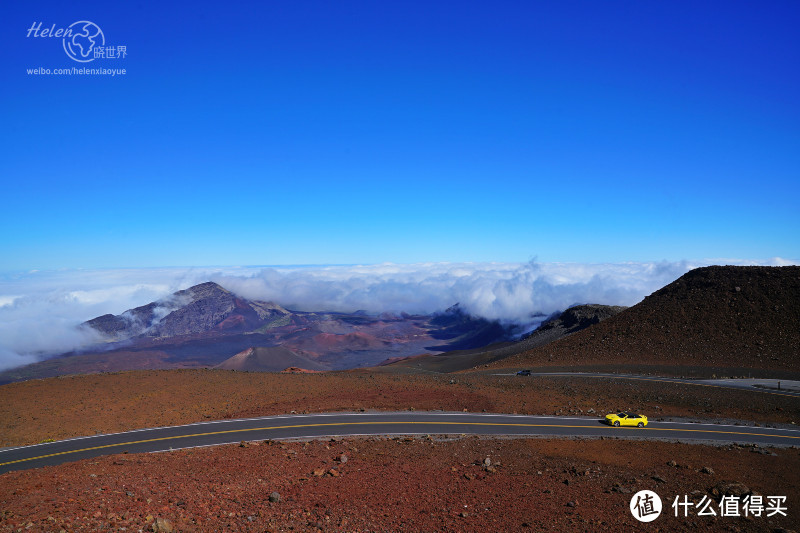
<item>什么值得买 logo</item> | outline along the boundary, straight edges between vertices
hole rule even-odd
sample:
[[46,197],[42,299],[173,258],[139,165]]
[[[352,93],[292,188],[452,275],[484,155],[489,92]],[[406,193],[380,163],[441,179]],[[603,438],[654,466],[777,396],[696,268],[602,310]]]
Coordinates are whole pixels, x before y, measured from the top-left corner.
[[655,520],[661,514],[662,508],[662,502],[660,498],[655,492],[648,490],[642,490],[634,494],[630,502],[630,510],[636,520],[643,522],[649,522]]

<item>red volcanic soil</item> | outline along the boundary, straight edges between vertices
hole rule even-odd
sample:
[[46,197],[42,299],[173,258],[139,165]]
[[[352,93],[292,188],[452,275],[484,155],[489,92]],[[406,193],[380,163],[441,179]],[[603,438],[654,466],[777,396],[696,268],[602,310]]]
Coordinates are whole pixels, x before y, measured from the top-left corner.
[[[456,438],[365,439],[280,443],[258,443],[155,454],[108,456],[57,466],[0,475],[0,531],[167,530],[180,531],[642,531],[627,509],[633,494],[642,489],[652,489],[664,499],[667,512],[652,526],[667,531],[771,531],[800,524],[800,453],[796,448],[769,450],[621,440],[499,440]],[[687,416],[713,421],[724,416],[766,423],[800,421],[800,399],[779,396],[654,382],[477,375],[392,375],[363,372],[303,374],[275,374],[204,370],[146,371],[54,378],[0,386],[0,445],[9,446],[67,437],[208,420],[306,411],[434,409],[545,414],[601,414],[607,410],[636,410],[652,418]],[[787,496],[787,517],[720,518],[671,516],[670,502],[677,496],[718,498],[721,490]]]
[[[779,449],[762,454],[760,449],[614,440],[507,440],[425,437],[385,439],[339,439],[305,442],[258,442],[153,454],[116,455],[0,476],[0,531],[125,531],[531,531],[709,531],[770,532],[800,524],[800,456],[796,449]],[[697,502],[706,497],[718,513],[721,494],[750,494],[786,496],[786,516],[735,517],[675,516],[670,504],[679,495]],[[643,488],[656,492],[663,499],[664,513],[654,522],[643,526],[628,511],[632,497]]]

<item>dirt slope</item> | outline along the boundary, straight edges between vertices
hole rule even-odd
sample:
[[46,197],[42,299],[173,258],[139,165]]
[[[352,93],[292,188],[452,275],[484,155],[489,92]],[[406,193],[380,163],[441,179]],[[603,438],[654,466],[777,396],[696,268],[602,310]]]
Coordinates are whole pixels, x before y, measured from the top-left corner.
[[674,282],[650,295],[638,304],[609,319],[561,340],[494,363],[495,367],[629,364],[764,369],[796,371],[800,368],[800,267],[749,267],[715,266],[692,270]]

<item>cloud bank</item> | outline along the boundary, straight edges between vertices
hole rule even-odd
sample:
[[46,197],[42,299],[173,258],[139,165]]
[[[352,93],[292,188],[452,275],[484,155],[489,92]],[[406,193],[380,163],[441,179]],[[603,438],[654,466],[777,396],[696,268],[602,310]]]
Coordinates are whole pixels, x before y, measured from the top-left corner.
[[632,306],[649,294],[678,278],[690,269],[711,264],[762,265],[783,266],[797,262],[776,258],[765,261],[722,260],[597,264],[559,263],[433,263],[407,265],[387,264],[363,266],[243,268],[194,268],[87,270],[40,272],[0,276],[0,370],[32,363],[48,356],[86,346],[99,341],[92,332],[77,328],[83,321],[108,313],[119,314],[128,309],[166,298],[174,292],[210,280],[246,298],[272,301],[295,310],[429,313],[443,310],[456,303],[471,314],[532,327],[544,316],[582,302]]

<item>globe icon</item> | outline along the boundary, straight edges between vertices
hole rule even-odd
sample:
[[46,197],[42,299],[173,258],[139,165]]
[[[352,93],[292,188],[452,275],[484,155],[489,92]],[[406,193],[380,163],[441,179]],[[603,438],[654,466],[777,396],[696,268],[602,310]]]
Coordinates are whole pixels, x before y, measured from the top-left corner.
[[103,33],[99,26],[89,21],[78,21],[70,25],[65,33],[63,40],[63,46],[65,51],[70,58],[79,62],[89,62],[95,60],[94,51],[95,47],[105,46],[105,38]]

